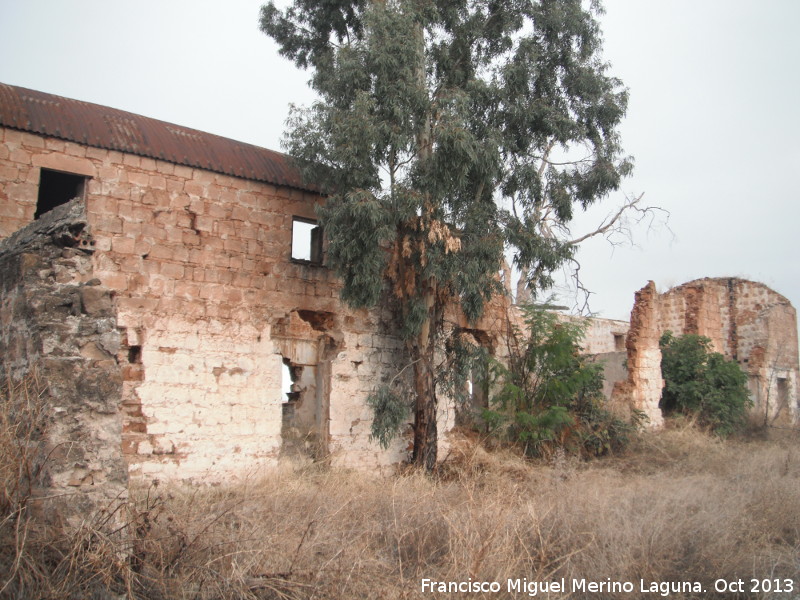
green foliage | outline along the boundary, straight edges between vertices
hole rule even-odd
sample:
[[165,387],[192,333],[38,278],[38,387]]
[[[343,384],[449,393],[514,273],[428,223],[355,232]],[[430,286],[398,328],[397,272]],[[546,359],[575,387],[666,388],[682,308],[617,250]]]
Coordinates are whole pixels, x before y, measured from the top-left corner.
[[527,453],[534,455],[547,454],[557,447],[585,454],[599,456],[625,447],[639,423],[622,421],[603,407],[602,384],[602,365],[590,363],[580,352],[580,341],[584,334],[584,326],[580,321],[561,320],[555,313],[531,306],[525,308],[526,332],[513,331],[508,366],[495,362],[492,367],[493,388],[497,390],[491,399],[491,407],[484,411],[484,419],[497,435],[523,444]]
[[[415,271],[406,297],[412,297],[430,277],[463,303],[469,316],[478,316],[485,301],[496,288],[493,275],[507,245],[515,249],[515,261],[533,277],[532,290],[550,284],[550,272],[572,255],[571,245],[543,233],[571,219],[575,202],[583,208],[615,189],[632,168],[632,159],[622,156],[617,129],[627,106],[627,92],[618,79],[608,76],[600,56],[601,36],[593,12],[601,9],[596,1],[588,11],[581,0],[501,2],[455,0],[438,2],[345,0],[322,3],[298,0],[282,11],[271,2],[262,8],[261,27],[299,67],[312,69],[311,85],[321,98],[309,108],[293,110],[285,145],[303,167],[307,176],[331,196],[319,215],[330,240],[328,259],[344,279],[344,298],[357,306],[373,304],[379,299],[388,254],[380,250],[407,238],[405,262]],[[445,223],[461,242],[459,251],[431,229],[434,222]],[[580,149],[579,160],[570,152]]]
[[662,356],[661,367],[665,383],[660,406],[667,414],[676,412],[697,416],[701,424],[709,427],[720,436],[728,436],[744,427],[748,408],[752,406],[747,387],[747,376],[736,362],[728,360],[721,354],[711,351],[711,339],[691,334],[676,337],[670,332],[665,332],[660,340]]
[[397,392],[387,385],[381,385],[367,398],[367,405],[372,409],[373,417],[370,439],[378,441],[382,448],[387,449],[392,441],[400,432],[402,426],[407,420],[409,412],[408,402]]
[[476,343],[466,331],[456,329],[447,340],[445,346],[446,361],[439,367],[437,375],[437,383],[448,397],[453,399],[459,406],[465,406],[471,398],[470,390],[466,387],[465,382],[472,381],[480,385],[488,381],[489,352],[487,348]]

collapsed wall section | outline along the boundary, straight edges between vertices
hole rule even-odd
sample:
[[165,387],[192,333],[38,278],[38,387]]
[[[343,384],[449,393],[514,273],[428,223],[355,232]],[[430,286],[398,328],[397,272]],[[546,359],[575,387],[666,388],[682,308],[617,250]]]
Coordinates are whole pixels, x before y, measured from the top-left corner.
[[[122,390],[121,370],[116,358],[121,344],[116,322],[113,293],[95,277],[92,266],[93,240],[88,229],[82,203],[74,199],[70,204],[59,207],[0,243],[0,357],[6,393],[10,393],[11,410],[6,419],[22,414],[29,418],[34,414],[14,404],[24,402],[41,413],[34,439],[29,440],[36,447],[29,469],[32,478],[22,484],[34,487],[35,496],[50,498],[42,508],[49,517],[61,517],[79,522],[94,508],[107,506],[127,494],[127,473],[121,453],[121,423],[119,408]],[[41,393],[25,396],[25,380],[31,385],[27,391]]]
[[654,282],[650,282],[635,294],[635,301],[631,316],[630,327],[626,339],[627,361],[627,380],[616,382],[612,394],[612,401],[621,403],[642,412],[648,418],[650,427],[657,428],[663,426],[663,417],[659,406],[663,385],[661,370],[661,355],[659,340],[662,332],[659,327],[659,311],[658,296]]

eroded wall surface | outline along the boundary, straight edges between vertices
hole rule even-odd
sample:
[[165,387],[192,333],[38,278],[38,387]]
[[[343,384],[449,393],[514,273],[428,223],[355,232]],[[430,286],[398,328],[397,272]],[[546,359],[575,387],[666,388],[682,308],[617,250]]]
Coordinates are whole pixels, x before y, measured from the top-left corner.
[[[0,164],[12,180],[1,203],[11,206],[18,221],[8,221],[10,228],[34,218],[39,171],[42,167],[86,174],[86,218],[95,238],[92,272],[102,285],[114,290],[121,345],[118,355],[122,373],[123,450],[132,476],[211,480],[247,477],[292,451],[313,457],[329,453],[336,464],[369,468],[396,461],[406,456],[406,441],[401,439],[386,452],[370,439],[371,413],[364,400],[380,381],[391,379],[410,362],[388,316],[380,311],[350,311],[338,301],[339,283],[328,268],[291,258],[293,218],[315,219],[314,206],[322,200],[315,194],[31,134],[4,129]],[[298,374],[292,399],[283,394],[285,365]],[[445,428],[451,415],[443,402],[440,421]]]
[[748,375],[755,413],[762,416],[765,423],[790,423],[798,419],[798,348],[796,311],[786,298],[762,284],[737,278],[705,278],[685,283],[666,292],[659,297],[659,325],[662,331],[669,330],[679,335],[689,333],[702,335],[711,339],[715,350],[736,361]]
[[[387,310],[350,310],[339,301],[339,283],[329,268],[291,257],[293,218],[314,220],[314,207],[323,200],[315,194],[133,155],[0,128],[0,171],[5,183],[0,193],[1,237],[32,221],[36,208],[40,169],[62,170],[87,177],[84,196],[86,230],[91,232],[92,252],[70,257],[41,255],[54,266],[41,269],[88,288],[114,291],[113,314],[118,345],[111,361],[101,346],[81,342],[85,360],[104,360],[118,369],[119,396],[122,454],[132,477],[207,480],[245,479],[284,456],[325,457],[340,465],[369,469],[399,461],[407,455],[409,438],[401,438],[386,452],[370,439],[372,413],[364,399],[379,385],[411,377],[410,360]],[[753,389],[771,420],[775,405],[796,406],[797,345],[794,310],[783,298],[761,285],[726,280],[724,284],[688,285],[659,297],[651,284],[639,292],[631,323],[600,319],[590,321],[584,345],[586,352],[608,360],[607,379],[621,377],[623,344],[629,369],[614,395],[645,412],[655,426],[660,424],[659,398],[662,386],[658,340],[663,329],[701,332],[750,369]],[[448,314],[450,326],[501,361],[510,351],[503,338],[519,316],[505,297],[497,297],[478,324],[465,323],[462,315]],[[456,420],[452,401],[440,398],[439,431],[446,432]],[[475,391],[476,408],[487,400]]]
[[661,418],[657,408],[661,393],[659,337],[667,330],[677,335],[696,334],[710,338],[713,350],[737,362],[748,375],[754,417],[765,425],[796,424],[799,414],[797,386],[798,376],[798,347],[796,312],[787,299],[763,284],[735,278],[706,278],[685,283],[659,295],[652,282],[637,293],[627,340],[628,379],[615,387],[613,398],[646,410],[652,420]]
[[635,300],[631,315],[630,328],[626,336],[627,366],[627,378],[615,384],[612,394],[612,401],[622,403],[642,412],[648,418],[650,427],[657,428],[663,426],[663,418],[659,405],[663,383],[661,372],[661,351],[658,343],[661,335],[659,324],[659,299],[654,282],[650,282],[635,294]]
[[5,417],[11,419],[20,414],[29,418],[41,411],[34,439],[29,439],[35,449],[30,465],[20,465],[21,473],[31,473],[34,479],[21,483],[33,485],[36,498],[48,498],[41,508],[47,517],[57,516],[80,523],[91,509],[110,506],[127,495],[127,472],[121,453],[121,415],[122,375],[116,359],[120,346],[113,295],[94,275],[91,255],[93,246],[81,203],[73,202],[49,213],[40,220],[0,243],[0,350],[3,384],[16,389],[11,395],[15,408]]

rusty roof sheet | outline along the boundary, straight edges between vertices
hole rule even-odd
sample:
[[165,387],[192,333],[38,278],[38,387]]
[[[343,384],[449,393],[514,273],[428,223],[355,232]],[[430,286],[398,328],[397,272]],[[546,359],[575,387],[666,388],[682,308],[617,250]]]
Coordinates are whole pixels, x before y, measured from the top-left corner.
[[287,155],[253,145],[112,108],[0,83],[0,124],[12,128],[58,138],[95,147],[129,153],[243,178],[315,192],[315,187],[303,182],[300,173],[291,163]]

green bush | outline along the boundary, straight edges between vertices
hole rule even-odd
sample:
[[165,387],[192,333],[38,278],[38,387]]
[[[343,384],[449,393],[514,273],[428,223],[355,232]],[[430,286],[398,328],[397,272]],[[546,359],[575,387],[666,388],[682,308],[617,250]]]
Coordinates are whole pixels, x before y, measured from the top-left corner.
[[490,370],[492,395],[489,408],[484,411],[484,420],[495,435],[522,444],[527,454],[537,456],[547,455],[559,447],[569,452],[598,456],[625,448],[639,423],[623,421],[604,407],[602,366],[591,362],[581,352],[580,342],[584,334],[584,326],[581,322],[560,320],[556,314],[536,307],[524,307],[526,331],[514,331],[509,342],[509,357],[507,365],[494,361]]
[[752,406],[747,387],[747,376],[736,362],[728,360],[721,354],[711,351],[711,339],[702,336],[691,334],[676,337],[669,331],[660,338],[662,375],[665,381],[660,407],[666,414],[679,413],[696,416],[701,424],[710,428],[718,435],[725,437],[743,428],[746,423],[747,409]]
[[409,414],[409,406],[403,395],[388,385],[380,385],[367,397],[367,404],[372,409],[373,415],[370,438],[378,442],[383,449],[387,449],[393,440],[399,433],[403,424],[407,421]]

